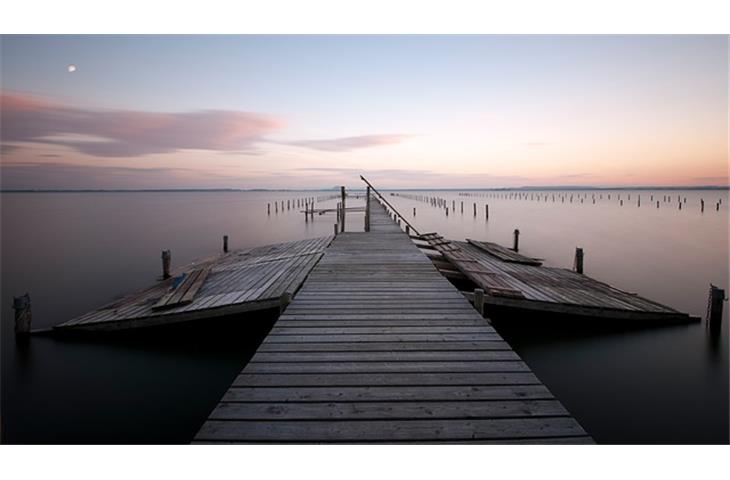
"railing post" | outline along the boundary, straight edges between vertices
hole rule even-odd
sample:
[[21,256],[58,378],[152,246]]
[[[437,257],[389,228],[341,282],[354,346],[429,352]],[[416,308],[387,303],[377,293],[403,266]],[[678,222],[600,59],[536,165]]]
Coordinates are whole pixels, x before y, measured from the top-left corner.
[[366,186],[366,201],[365,224],[365,231],[368,232],[370,231],[370,201],[371,191],[370,186]]
[[346,207],[346,203],[345,196],[346,198],[345,186],[341,186],[341,232],[345,232],[345,227]]

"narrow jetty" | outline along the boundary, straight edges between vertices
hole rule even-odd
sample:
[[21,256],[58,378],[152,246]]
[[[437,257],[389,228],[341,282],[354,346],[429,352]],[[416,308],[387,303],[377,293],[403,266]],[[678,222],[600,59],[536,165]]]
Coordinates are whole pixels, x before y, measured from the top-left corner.
[[100,331],[123,330],[172,324],[187,321],[212,318],[280,307],[283,303],[287,303],[300,287],[334,236],[329,236],[300,241],[277,244],[226,253],[184,266],[177,274],[150,287],[123,297],[88,313],[54,327],[54,331]]
[[236,379],[197,434],[194,442],[291,443],[339,442],[344,443],[591,443],[591,438],[492,327],[440,273],[380,204],[373,202],[366,220],[366,232],[337,235],[251,360]]

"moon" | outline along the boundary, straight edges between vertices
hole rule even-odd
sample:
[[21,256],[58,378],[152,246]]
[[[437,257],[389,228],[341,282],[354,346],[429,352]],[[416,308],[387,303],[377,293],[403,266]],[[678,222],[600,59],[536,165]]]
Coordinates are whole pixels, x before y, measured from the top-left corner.
[[76,66],[73,64],[69,64],[71,65],[68,65],[67,69],[69,73],[72,73],[76,71]]

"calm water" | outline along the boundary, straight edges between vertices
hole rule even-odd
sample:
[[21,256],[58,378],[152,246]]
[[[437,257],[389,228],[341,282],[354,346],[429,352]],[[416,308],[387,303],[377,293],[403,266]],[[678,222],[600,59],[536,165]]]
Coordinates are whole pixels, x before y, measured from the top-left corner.
[[[251,315],[216,323],[215,329],[195,326],[147,335],[99,340],[34,338],[26,345],[14,343],[11,296],[31,292],[35,328],[49,327],[87,311],[116,296],[152,283],[160,273],[160,250],[172,249],[174,267],[220,250],[222,235],[229,234],[232,249],[331,234],[334,216],[323,216],[307,223],[297,209],[266,215],[266,203],[326,193],[300,192],[171,192],[163,193],[42,193],[2,194],[2,441],[16,443],[187,443],[271,326],[272,315]],[[704,316],[709,282],[728,288],[728,195],[726,191],[650,192],[602,192],[588,193],[582,204],[575,191],[573,203],[540,191],[522,200],[484,196],[461,196],[456,192],[401,192],[410,195],[426,194],[457,202],[457,213],[402,197],[386,197],[410,219],[422,231],[436,231],[453,239],[476,238],[511,245],[513,229],[520,228],[520,252],[545,259],[548,265],[570,267],[575,246],[584,247],[586,274],[699,316]],[[728,330],[726,305],[722,337],[717,345],[708,341],[703,324],[628,331],[525,327],[503,323],[499,330],[539,376],[599,442],[616,443],[728,442]],[[348,230],[362,230],[362,215],[348,215]],[[489,203],[490,220],[484,221],[484,203]],[[705,198],[705,214],[699,212],[699,198]],[[477,217],[472,216],[472,202],[479,204]],[[677,194],[684,202],[681,212],[677,207]],[[719,198],[723,200],[719,213],[714,210]],[[672,195],[672,202],[662,202],[663,195]],[[333,199],[318,206],[335,206]]]

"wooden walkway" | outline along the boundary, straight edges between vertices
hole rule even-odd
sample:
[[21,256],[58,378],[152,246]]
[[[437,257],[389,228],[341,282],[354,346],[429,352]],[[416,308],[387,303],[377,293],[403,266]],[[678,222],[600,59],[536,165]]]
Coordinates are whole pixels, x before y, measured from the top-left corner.
[[332,442],[351,443],[513,443],[591,443],[589,436],[488,323],[440,273],[376,202],[372,202],[369,233],[342,233],[333,240],[295,298],[195,437],[195,442],[290,443]]
[[331,241],[333,236],[279,244],[231,252],[182,267],[178,275],[138,292],[133,293],[74,319],[53,327],[57,331],[86,330],[120,330],[170,324],[199,319],[216,317],[278,307],[284,294],[294,295]]

